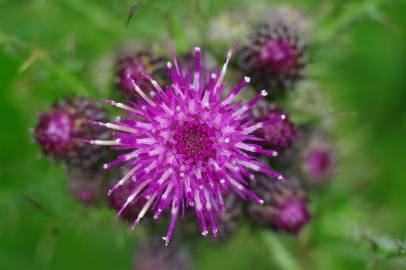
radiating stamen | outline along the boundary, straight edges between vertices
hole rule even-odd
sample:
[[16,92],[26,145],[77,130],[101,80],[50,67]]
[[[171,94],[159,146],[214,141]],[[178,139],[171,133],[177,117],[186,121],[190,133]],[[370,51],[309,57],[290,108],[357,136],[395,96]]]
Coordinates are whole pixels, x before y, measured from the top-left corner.
[[138,131],[136,129],[124,126],[111,123],[98,122],[92,121],[90,121],[94,124],[116,130],[131,133],[137,133]]
[[136,227],[139,223],[140,221],[144,216],[150,207],[151,205],[154,201],[157,195],[155,192],[148,200],[147,202],[141,210],[137,218],[133,223],[131,227],[131,231],[134,231]]
[[127,207],[136,197],[152,180],[153,179],[150,179],[143,182],[137,186],[127,199],[126,201],[118,212],[117,211],[116,217],[119,217],[122,213]]
[[222,103],[223,106],[226,105],[230,104],[232,101],[243,88],[250,82],[250,78],[246,76],[245,76],[243,80],[240,81],[237,85],[233,87],[228,95]]
[[122,145],[120,139],[115,139],[117,140],[82,140],[84,141],[91,144],[97,145],[114,146]]
[[201,48],[197,47],[195,49],[195,66],[194,79],[193,83],[195,92],[197,92],[200,88],[200,81],[201,63],[200,49]]
[[180,200],[178,196],[173,200],[172,204],[171,217],[171,218],[169,226],[165,237],[163,237],[163,238],[165,242],[165,246],[168,246],[169,242],[171,238],[172,233],[174,229],[175,224],[177,220],[179,208],[179,202]]
[[137,114],[141,113],[139,112],[141,111],[137,110],[134,108],[121,103],[117,102],[104,98],[100,99],[107,104],[111,106],[113,106],[127,111],[130,112]]
[[134,80],[131,80],[132,83],[135,91],[149,104],[154,107],[156,106],[155,102],[153,101],[146,95],[145,94],[135,82]]
[[125,183],[132,177],[135,172],[140,166],[141,165],[137,165],[127,173],[126,172],[125,176],[120,179],[108,192],[108,196],[112,196],[111,195],[117,188],[121,186]]
[[249,109],[253,107],[260,99],[264,97],[268,94],[266,90],[261,90],[260,94],[253,98],[244,105],[238,110],[234,112],[232,116],[234,117],[238,117],[239,116],[245,112]]
[[228,65],[230,60],[233,53],[233,48],[232,48],[228,51],[227,55],[226,60],[222,68],[219,78],[217,80],[216,84],[214,88],[214,93],[215,93],[221,84],[225,75],[227,68]]

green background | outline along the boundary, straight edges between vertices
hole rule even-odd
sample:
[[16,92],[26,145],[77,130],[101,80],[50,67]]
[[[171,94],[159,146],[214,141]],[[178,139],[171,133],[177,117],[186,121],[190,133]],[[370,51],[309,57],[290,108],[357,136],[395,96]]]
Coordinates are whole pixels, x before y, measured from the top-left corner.
[[[265,6],[282,1],[113,1],[91,0],[0,0],[0,269],[130,269],[136,243],[145,236],[142,229],[129,236],[128,225],[115,220],[113,211],[101,208],[93,209],[85,208],[74,201],[68,191],[62,166],[40,156],[39,149],[33,142],[29,128],[35,125],[36,113],[47,109],[51,102],[67,95],[89,95],[96,98],[109,95],[111,80],[111,60],[120,45],[132,39],[140,39],[154,43],[164,54],[170,36],[178,51],[185,51],[198,44],[212,46],[201,33],[213,19],[221,14]],[[402,245],[406,226],[406,180],[404,171],[406,166],[406,4],[402,1],[338,1],[283,1],[304,8],[315,21],[316,43],[310,52],[309,78],[318,82],[322,91],[328,96],[330,111],[327,117],[334,119],[334,124],[330,126],[338,140],[340,160],[336,175],[329,185],[312,195],[313,220],[298,237],[279,235],[251,228],[244,223],[240,225],[235,237],[223,243],[200,240],[192,247],[198,269],[371,269],[406,269],[406,263],[403,259],[404,250],[394,244]],[[137,12],[125,28],[129,6],[138,4]],[[374,239],[375,250],[365,238]],[[216,47],[222,49],[232,45],[223,44]]]

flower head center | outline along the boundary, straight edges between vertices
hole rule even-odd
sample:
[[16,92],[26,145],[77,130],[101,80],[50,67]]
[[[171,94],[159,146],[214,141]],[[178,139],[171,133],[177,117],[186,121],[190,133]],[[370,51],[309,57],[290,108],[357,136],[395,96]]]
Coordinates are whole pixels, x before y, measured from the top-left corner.
[[213,142],[211,138],[213,135],[213,131],[207,124],[203,124],[190,122],[185,122],[185,123],[178,125],[174,138],[176,142],[175,149],[176,147],[177,154],[181,155],[187,160],[193,163],[196,163],[200,161],[204,162],[208,160],[210,157],[214,157],[215,153],[213,146]]
[[290,70],[295,64],[295,50],[293,46],[287,41],[282,39],[272,39],[266,42],[261,50],[259,56],[260,60],[264,66],[278,72],[285,72]]

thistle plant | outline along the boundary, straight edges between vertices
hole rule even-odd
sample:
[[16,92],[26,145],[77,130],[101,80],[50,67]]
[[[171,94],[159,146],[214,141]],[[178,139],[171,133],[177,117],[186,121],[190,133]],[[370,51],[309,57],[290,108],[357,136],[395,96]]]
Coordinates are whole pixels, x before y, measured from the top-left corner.
[[132,201],[146,200],[131,228],[134,229],[149,210],[157,220],[163,211],[170,210],[171,218],[167,233],[163,238],[167,246],[169,242],[178,216],[189,207],[193,209],[200,222],[202,235],[206,236],[210,230],[216,236],[218,229],[215,215],[220,215],[224,210],[224,197],[233,191],[243,199],[250,199],[260,205],[264,202],[250,190],[246,183],[255,179],[254,173],[265,173],[277,180],[283,180],[282,175],[270,169],[269,165],[263,162],[256,156],[251,154],[277,155],[276,151],[264,148],[255,142],[262,140],[254,134],[255,130],[285,119],[285,115],[279,113],[263,122],[256,120],[249,112],[256,102],[268,94],[265,90],[246,103],[234,100],[236,96],[249,82],[249,78],[245,77],[222,97],[227,87],[223,81],[233,50],[228,51],[226,61],[221,70],[212,73],[207,77],[201,76],[201,63],[200,48],[195,48],[195,70],[183,72],[179,65],[175,54],[172,49],[173,62],[168,62],[167,67],[171,83],[164,89],[148,74],[143,75],[152,84],[155,90],[149,98],[133,80],[133,89],[144,99],[138,102],[131,102],[127,105],[113,101],[105,100],[108,104],[123,109],[126,114],[112,122],[93,122],[97,125],[107,127],[115,131],[113,140],[87,140],[92,145],[108,145],[125,152],[114,161],[103,166],[107,169],[124,162],[129,171],[110,191],[110,195],[127,182],[132,181],[136,184],[118,213],[119,217]]
[[[396,8],[381,9],[384,4],[393,0],[329,1],[301,1],[293,5],[275,1],[194,1],[178,3],[151,0],[135,1],[126,24],[126,8],[122,3],[88,0],[60,1],[45,6],[34,0],[23,5],[6,0],[1,13],[0,46],[0,67],[3,131],[1,135],[1,193],[0,248],[7,260],[0,260],[0,269],[88,268],[90,264],[107,269],[132,267],[136,269],[246,269],[352,269],[405,269],[405,245],[402,239],[402,188],[401,125],[387,126],[394,111],[401,112],[402,95],[391,97],[396,91],[387,91],[379,106],[372,106],[384,89],[403,89],[384,82],[402,78],[400,62],[404,35],[392,34],[404,17]],[[155,54],[169,39],[176,44],[178,55]],[[26,139],[30,119],[35,122],[32,134],[37,145],[32,147]],[[34,158],[35,147],[55,162],[44,162]],[[121,230],[128,223],[133,231],[142,221],[143,227],[130,236]],[[50,100],[56,100],[35,119],[31,115]],[[236,49],[230,50],[222,67],[215,64],[223,61],[223,50],[233,44]],[[165,229],[163,243],[154,240],[162,224]],[[390,237],[376,237],[366,232],[368,227]],[[111,106],[108,110],[96,101],[101,97]],[[365,19],[369,19],[367,27],[352,27]],[[216,236],[214,240],[201,239],[199,234]],[[188,49],[198,43],[205,52]],[[114,213],[126,223],[115,222]],[[83,264],[74,257],[89,259]],[[126,44],[116,52],[117,44]]]

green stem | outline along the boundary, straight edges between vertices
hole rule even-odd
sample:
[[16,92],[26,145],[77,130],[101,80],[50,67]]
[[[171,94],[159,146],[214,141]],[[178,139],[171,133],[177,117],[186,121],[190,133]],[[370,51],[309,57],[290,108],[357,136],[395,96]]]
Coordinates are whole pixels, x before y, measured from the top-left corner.
[[273,258],[273,261],[279,265],[281,269],[286,270],[300,270],[301,268],[297,263],[295,259],[286,248],[277,236],[272,232],[267,230],[261,232],[260,235],[261,238],[266,245],[270,253]]

